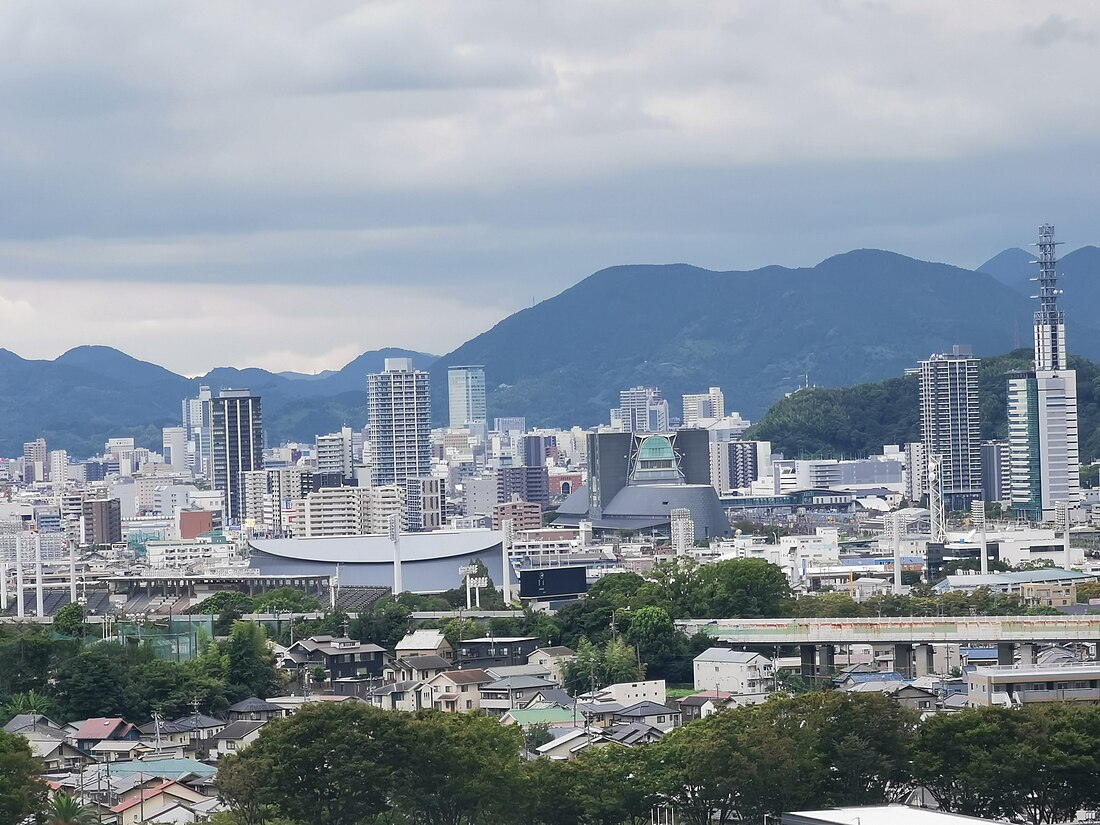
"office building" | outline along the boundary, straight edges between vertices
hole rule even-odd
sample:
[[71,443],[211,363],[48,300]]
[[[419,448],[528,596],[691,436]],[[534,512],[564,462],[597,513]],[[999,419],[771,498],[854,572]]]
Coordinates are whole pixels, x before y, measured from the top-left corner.
[[163,462],[174,470],[183,472],[189,468],[187,437],[186,428],[181,427],[167,427],[162,429],[162,450]]
[[453,429],[470,428],[484,429],[487,419],[485,372],[482,365],[452,366],[448,369],[449,426]]
[[504,433],[515,432],[522,433],[526,432],[526,424],[525,417],[498,417],[494,419],[493,431],[499,433]]
[[210,400],[212,482],[215,489],[223,491],[225,495],[227,517],[232,521],[240,523],[243,515],[244,503],[241,473],[263,469],[263,427],[261,397],[252,395],[248,390],[227,390],[222,391]]
[[621,390],[619,407],[611,411],[612,425],[624,432],[663,432],[669,430],[669,410],[668,403],[657,388],[639,386],[633,388]]
[[401,485],[409,478],[431,475],[431,422],[429,373],[413,369],[412,358],[387,358],[383,372],[369,375],[368,380],[368,439],[371,451],[370,474],[372,486]]
[[1039,234],[1038,284],[1040,304],[1034,319],[1034,371],[1012,373],[1009,378],[1007,402],[1011,473],[1011,504],[1015,516],[1038,521],[1051,521],[1059,504],[1073,510],[1080,504],[1079,446],[1076,372],[1068,368],[1064,313],[1058,307],[1056,240],[1053,225],[1042,225]]
[[948,510],[963,510],[982,495],[981,472],[981,425],[978,371],[979,361],[968,346],[957,346],[950,353],[933,355],[920,362],[920,413],[922,442],[925,456],[929,461],[938,456],[942,461],[940,480],[944,504]]
[[528,467],[542,467],[546,465],[549,453],[556,445],[555,436],[533,434],[535,435],[524,435],[522,439],[522,452],[523,464]]
[[682,428],[690,428],[702,426],[699,421],[725,418],[725,405],[723,391],[718,387],[710,387],[707,394],[686,394],[682,396],[683,408]]

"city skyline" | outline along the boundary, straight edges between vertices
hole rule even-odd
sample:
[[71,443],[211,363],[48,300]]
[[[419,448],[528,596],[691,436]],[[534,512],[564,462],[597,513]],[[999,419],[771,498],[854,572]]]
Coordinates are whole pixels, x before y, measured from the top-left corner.
[[[1093,241],[1092,194],[1078,170],[1094,166],[1099,122],[1080,78],[1095,75],[1100,10],[1089,4],[998,4],[997,15],[944,3],[897,6],[826,3],[804,9],[797,27],[767,6],[649,7],[558,5],[551,9],[393,5],[271,10],[258,4],[136,13],[133,3],[101,3],[80,28],[69,25],[70,7],[12,3],[0,15],[10,86],[0,93],[0,167],[10,196],[0,239],[0,314],[13,349],[28,357],[52,357],[77,343],[106,343],[192,375],[223,362],[308,372],[337,366],[365,350],[394,344],[442,353],[509,313],[555,293],[602,267],[629,262],[689,261],[714,270],[808,264],[849,249],[871,246],[972,267],[1024,236],[1036,220],[1057,220],[1065,238]],[[318,330],[307,340],[275,341],[263,332],[295,321]],[[92,319],[113,318],[120,300],[140,303],[136,324],[94,325]],[[1047,173],[1025,186],[1003,170],[1041,168]],[[1021,118],[1019,88],[1043,88]],[[182,333],[193,341],[186,349],[167,343]],[[938,55],[916,72],[914,56]],[[42,34],[32,49],[23,35],[32,30]]]

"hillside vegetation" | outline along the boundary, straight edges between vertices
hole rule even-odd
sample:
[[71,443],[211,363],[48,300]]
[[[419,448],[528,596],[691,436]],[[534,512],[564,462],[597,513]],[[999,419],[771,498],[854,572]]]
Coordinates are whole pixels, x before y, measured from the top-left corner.
[[[774,450],[789,458],[829,457],[838,458],[863,457],[881,451],[882,444],[900,444],[920,440],[918,379],[915,375],[843,388],[812,388],[801,390],[773,405],[762,419],[747,432],[745,438],[771,441]],[[1006,355],[982,359],[979,371],[983,438],[1005,438],[1007,434],[1006,407],[1007,373],[1032,367],[1031,350],[1018,350]],[[1070,364],[1077,372],[1081,460],[1089,463],[1100,456],[1100,365],[1088,359],[1070,356]]]

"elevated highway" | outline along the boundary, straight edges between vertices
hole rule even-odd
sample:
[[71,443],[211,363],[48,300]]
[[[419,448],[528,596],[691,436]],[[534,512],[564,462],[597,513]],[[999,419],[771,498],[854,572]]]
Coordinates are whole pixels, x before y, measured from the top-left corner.
[[907,677],[932,672],[933,646],[939,644],[997,646],[998,664],[1012,664],[1018,656],[1022,663],[1034,663],[1037,644],[1083,643],[1089,645],[1100,659],[1100,615],[1070,616],[1034,616],[898,617],[835,619],[828,618],[684,620],[676,623],[686,633],[704,632],[720,643],[736,647],[764,647],[799,646],[803,676],[829,676],[833,672],[836,646],[867,644],[893,647],[895,669]]

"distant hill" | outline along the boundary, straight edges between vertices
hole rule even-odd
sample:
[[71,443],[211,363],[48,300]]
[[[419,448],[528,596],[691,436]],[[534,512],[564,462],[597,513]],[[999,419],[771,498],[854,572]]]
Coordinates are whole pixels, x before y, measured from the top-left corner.
[[[1030,329],[1033,302],[992,275],[876,250],[860,250],[832,257],[811,268],[768,267],[750,272],[714,272],[684,264],[618,266],[598,272],[553,298],[511,316],[439,360],[432,366],[436,422],[445,420],[445,370],[451,364],[485,364],[491,416],[526,415],[529,425],[591,425],[606,421],[620,389],[640,384],[660,386],[678,416],[681,394],[721,385],[729,405],[751,418],[760,417],[776,399],[804,384],[843,386],[900,375],[923,357],[961,343],[971,344],[978,355],[1006,352],[1014,347],[1014,328]],[[1100,358],[1100,332],[1092,310],[1069,315],[1069,342],[1074,351]]]
[[308,440],[346,424],[362,428],[366,417],[366,374],[381,369],[386,357],[412,357],[417,365],[428,367],[436,356],[409,350],[392,348],[364,353],[341,369],[314,380],[298,380],[259,369],[217,368],[193,380],[106,346],[84,346],[66,352],[53,361],[24,359],[0,348],[0,456],[22,455],[22,443],[42,435],[51,449],[66,449],[76,456],[97,454],[108,436],[133,436],[140,445],[161,449],[161,428],[180,423],[182,399],[194,396],[200,384],[210,385],[213,389],[246,388],[263,396],[265,425],[269,442],[278,444],[286,440]]
[[[770,441],[774,450],[789,458],[829,457],[834,458],[864,457],[880,451],[883,444],[900,444],[920,440],[918,379],[915,375],[841,388],[806,388],[774,404],[762,419],[751,427],[744,438]],[[979,373],[983,438],[1007,438],[1006,404],[1007,372],[1018,369],[1029,369],[1032,365],[1031,350],[1018,350],[1006,355],[982,359]],[[1087,462],[1100,458],[1100,364],[1078,357],[1070,357],[1070,365],[1077,371],[1081,460]]]
[[[1100,300],[1100,246],[1085,246],[1065,254],[1059,261],[1057,267],[1060,277],[1059,286],[1064,293],[1060,301],[1069,318],[1095,314],[1095,308]],[[1008,249],[995,256],[979,267],[978,271],[989,274],[1026,297],[1036,294],[1036,285],[1031,279],[1037,272],[1034,254],[1022,249]],[[1024,327],[1030,328],[1032,316],[1028,315]]]

